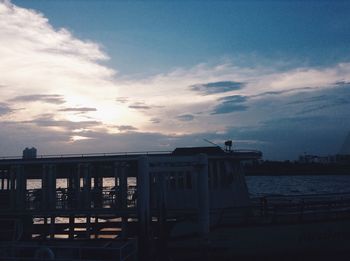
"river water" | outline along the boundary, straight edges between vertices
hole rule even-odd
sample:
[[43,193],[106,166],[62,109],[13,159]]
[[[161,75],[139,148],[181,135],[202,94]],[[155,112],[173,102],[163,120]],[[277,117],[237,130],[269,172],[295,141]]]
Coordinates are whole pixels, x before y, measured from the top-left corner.
[[[246,180],[249,192],[253,196],[282,195],[291,195],[314,194],[343,193],[350,193],[350,175],[328,175],[314,176],[316,175],[304,176],[298,175],[296,176],[247,176]],[[36,189],[41,187],[41,181],[37,180],[31,180],[27,185],[28,189]],[[104,186],[114,187],[114,179],[108,178],[104,180]],[[62,180],[57,180],[57,186],[63,188],[67,187],[66,181]],[[128,182],[131,185],[135,185],[135,180],[133,179]]]
[[320,176],[247,176],[246,178],[247,184],[249,191],[252,196],[272,195],[291,195],[314,194],[343,193],[350,193],[350,175],[324,175]]

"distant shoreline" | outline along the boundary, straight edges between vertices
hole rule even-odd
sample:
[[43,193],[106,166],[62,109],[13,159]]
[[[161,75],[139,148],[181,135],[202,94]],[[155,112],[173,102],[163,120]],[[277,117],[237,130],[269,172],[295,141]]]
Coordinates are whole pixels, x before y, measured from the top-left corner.
[[253,173],[249,172],[245,172],[245,176],[339,176],[345,176],[349,175],[350,177],[350,172],[342,173],[333,173],[335,172],[330,173],[326,172],[326,173],[288,173],[272,173],[258,172],[260,173],[255,172]]
[[335,164],[307,163],[285,162],[270,161],[266,161],[261,163],[245,166],[245,175],[248,176],[318,176],[331,175],[350,175],[350,163],[340,164]]

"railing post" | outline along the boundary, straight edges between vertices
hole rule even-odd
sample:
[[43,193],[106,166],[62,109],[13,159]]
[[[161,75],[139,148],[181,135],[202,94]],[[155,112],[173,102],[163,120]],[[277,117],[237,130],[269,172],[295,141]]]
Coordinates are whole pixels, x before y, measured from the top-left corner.
[[139,260],[149,260],[148,256],[149,244],[149,233],[150,211],[150,190],[149,167],[148,156],[143,156],[139,158],[138,163],[137,189],[137,206],[138,210],[139,230]]

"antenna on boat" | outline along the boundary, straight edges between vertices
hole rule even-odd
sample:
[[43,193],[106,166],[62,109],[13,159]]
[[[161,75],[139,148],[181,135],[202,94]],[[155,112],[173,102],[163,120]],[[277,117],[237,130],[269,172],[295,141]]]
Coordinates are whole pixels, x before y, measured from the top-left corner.
[[208,140],[204,138],[203,140],[206,142],[207,142],[217,147],[221,147],[219,145],[215,144],[215,143]]
[[225,151],[230,152],[232,151],[232,147],[233,143],[232,145],[232,140],[228,140],[224,142],[225,146]]

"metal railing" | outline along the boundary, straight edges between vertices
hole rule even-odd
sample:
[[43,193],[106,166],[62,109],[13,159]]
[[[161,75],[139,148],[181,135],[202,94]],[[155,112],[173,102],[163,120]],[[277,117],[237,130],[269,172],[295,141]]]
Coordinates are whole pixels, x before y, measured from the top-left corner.
[[225,225],[223,224],[239,225],[248,223],[251,224],[263,224],[286,223],[294,223],[318,221],[326,221],[338,219],[350,218],[350,193],[341,194],[336,192],[335,194],[298,196],[296,197],[286,196],[253,198],[251,206],[243,207],[222,208],[217,215],[217,220],[216,225]]
[[[168,154],[172,152],[170,151],[133,151],[129,152],[120,152],[100,153],[101,152],[93,153],[77,153],[57,154],[49,154],[37,155],[36,158],[29,158],[28,160],[42,159],[47,158],[75,158],[94,157],[98,157],[119,156],[140,155],[145,155],[164,154]],[[2,160],[23,159],[23,157],[21,156],[0,156],[0,160]]]
[[[115,187],[103,187],[103,188],[96,190],[93,189],[89,192],[90,200],[84,197],[86,195],[82,187],[78,192],[67,188],[56,188],[56,194],[55,206],[51,206],[51,209],[68,209],[91,208],[95,209],[106,208],[119,208],[120,203],[121,199]],[[26,191],[25,204],[25,210],[38,210],[46,208],[43,204],[42,193],[43,193],[42,189],[30,189]],[[127,204],[127,208],[135,208],[137,200],[137,186],[129,185],[127,189],[127,196],[126,200]]]

